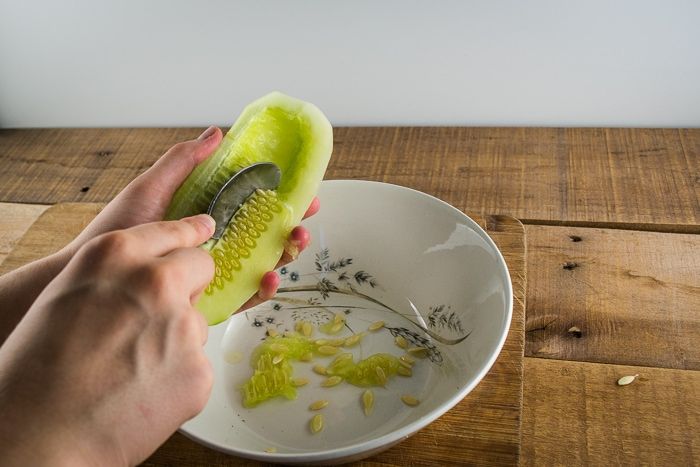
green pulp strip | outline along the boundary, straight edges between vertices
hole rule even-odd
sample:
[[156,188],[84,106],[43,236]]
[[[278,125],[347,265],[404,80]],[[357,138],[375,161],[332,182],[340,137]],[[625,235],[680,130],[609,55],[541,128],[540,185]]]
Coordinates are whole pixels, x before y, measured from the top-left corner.
[[400,364],[398,359],[392,355],[383,353],[378,353],[356,363],[351,359],[342,359],[337,361],[337,364],[331,364],[328,369],[328,376],[340,376],[349,383],[361,387],[384,386],[387,381],[382,381],[377,373],[377,368],[381,368],[387,379],[397,374]]
[[[241,387],[244,407],[253,407],[264,401],[280,396],[289,399],[296,399],[297,391],[292,382],[292,369],[291,361],[307,361],[307,355],[322,356],[318,349],[328,344],[318,344],[315,340],[299,335],[279,337],[269,337],[256,347],[251,358],[251,365],[255,370],[253,376]],[[340,354],[328,367],[328,376],[339,376],[349,383],[361,387],[384,386],[386,382],[380,379],[376,368],[381,368],[387,379],[396,375],[400,365],[398,357],[380,352],[355,363],[351,354]],[[280,354],[283,358],[274,365],[273,359]]]

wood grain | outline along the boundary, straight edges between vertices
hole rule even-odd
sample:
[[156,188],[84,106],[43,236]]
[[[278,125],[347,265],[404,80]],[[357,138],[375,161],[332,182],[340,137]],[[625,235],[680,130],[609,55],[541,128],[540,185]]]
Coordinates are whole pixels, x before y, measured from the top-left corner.
[[[482,218],[475,217],[499,246],[508,264],[513,284],[515,302],[511,327],[504,349],[488,374],[468,396],[449,412],[420,432],[393,448],[358,464],[391,466],[418,465],[443,465],[467,463],[478,463],[482,465],[512,465],[518,462],[520,447],[520,420],[522,404],[522,365],[524,338],[525,289],[526,285],[524,228],[517,220],[502,216],[490,216]],[[0,267],[1,273],[53,252],[72,239],[102,207],[99,203],[58,204],[45,211],[30,228]],[[242,460],[219,453],[202,446],[179,434],[174,434],[144,465],[245,465]]]
[[[700,370],[700,236],[696,235],[565,227],[527,226],[528,262],[528,295],[526,330],[526,355],[558,359]],[[569,332],[572,327],[580,329]]]
[[31,224],[49,206],[41,205],[17,204],[7,203],[0,203],[0,264],[1,264]]
[[[632,465],[687,466],[700,464],[700,372],[540,359],[525,358],[522,464],[526,466]],[[638,380],[627,386],[617,386],[616,381],[622,376],[639,374]]]
[[[376,180],[399,184],[432,194],[467,212],[506,214],[528,221],[629,223],[652,229],[655,224],[688,232],[700,232],[700,129],[677,130],[671,129],[443,128],[355,128],[336,128],[334,154],[326,177]],[[0,161],[5,169],[0,176],[0,201],[50,204],[71,201],[107,201],[174,143],[196,136],[202,129],[90,129],[0,130]]]
[[100,211],[103,205],[98,203],[66,203],[49,207],[30,225],[26,232],[17,243],[14,248],[0,265],[0,275],[8,272],[30,262],[44,257],[57,251],[78,235],[92,218]]

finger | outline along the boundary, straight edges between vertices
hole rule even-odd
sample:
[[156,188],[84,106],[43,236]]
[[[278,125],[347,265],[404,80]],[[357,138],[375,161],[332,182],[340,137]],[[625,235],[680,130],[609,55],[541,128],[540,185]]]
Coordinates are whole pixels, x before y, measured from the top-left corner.
[[202,313],[194,308],[190,311],[196,315],[195,321],[197,322],[200,333],[200,341],[202,346],[206,344],[208,337],[208,326],[207,322]]
[[274,269],[276,269],[285,265],[297,258],[298,256],[310,243],[311,238],[308,230],[302,226],[297,226],[292,231],[285,245],[285,250],[280,260]]
[[178,248],[188,248],[197,246],[208,240],[214,232],[215,223],[211,217],[205,214],[201,214],[176,221],[163,221],[144,224],[125,230],[136,240],[133,247],[140,255],[163,256]]
[[217,127],[211,126],[196,139],[180,143],[172,147],[162,156],[145,172],[135,182],[145,184],[153,188],[156,193],[169,201],[174,193],[196,166],[213,153],[220,143],[223,137],[221,130]]
[[277,273],[273,271],[271,271],[264,274],[261,280],[259,289],[257,294],[252,297],[241,307],[239,311],[242,311],[253,307],[274,297],[280,284],[280,279]]
[[320,200],[316,197],[315,196],[303,217],[303,219],[305,219],[315,214],[319,211],[320,207]]
[[194,305],[198,302],[201,297],[202,294],[208,285],[207,283],[206,285],[199,290],[197,290],[191,295],[190,299],[190,303]]
[[213,279],[215,271],[215,265],[211,256],[205,251],[199,248],[190,247],[176,249],[162,258],[167,268],[171,268],[173,272],[173,276],[178,283],[172,284],[177,291],[184,294],[190,305],[192,303],[191,298],[196,295],[201,293]]

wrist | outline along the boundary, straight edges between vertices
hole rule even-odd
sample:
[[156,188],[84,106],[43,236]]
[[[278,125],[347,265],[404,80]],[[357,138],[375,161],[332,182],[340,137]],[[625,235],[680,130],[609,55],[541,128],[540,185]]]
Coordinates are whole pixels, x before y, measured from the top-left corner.
[[117,466],[126,465],[126,461],[115,448],[116,444],[90,423],[90,417],[73,416],[59,410],[52,412],[47,411],[46,404],[26,399],[23,395],[14,398],[11,389],[0,396],[0,410],[3,414],[3,422],[0,426],[0,466]]
[[[75,466],[90,465],[81,454],[80,449],[76,449],[70,442],[69,429],[64,426],[47,429],[46,420],[32,419],[32,410],[23,410],[20,415],[10,408],[14,405],[0,401],[0,406],[3,406],[4,415],[3,426],[0,430],[0,464],[4,466],[49,466]],[[22,405],[16,404],[14,408]]]
[[49,261],[50,266],[56,270],[56,276],[63,269],[76,253],[78,251],[79,247],[74,240],[59,250],[45,258]]
[[70,248],[65,248],[55,253],[19,268],[8,273],[0,278],[0,331],[0,345],[2,345],[17,325],[23,318],[38,296],[44,289],[63,269],[72,257],[72,252]]

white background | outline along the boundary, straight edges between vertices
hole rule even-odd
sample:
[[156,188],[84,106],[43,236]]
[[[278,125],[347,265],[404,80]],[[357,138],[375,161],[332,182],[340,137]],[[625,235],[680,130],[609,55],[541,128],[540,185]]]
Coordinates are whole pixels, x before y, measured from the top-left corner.
[[464,125],[629,126],[700,126],[700,1],[512,0],[445,1],[317,0],[298,1],[36,0],[0,0],[0,127],[107,126],[200,126],[231,123],[246,103],[271,90],[279,90],[318,104],[335,125],[447,124]]

